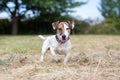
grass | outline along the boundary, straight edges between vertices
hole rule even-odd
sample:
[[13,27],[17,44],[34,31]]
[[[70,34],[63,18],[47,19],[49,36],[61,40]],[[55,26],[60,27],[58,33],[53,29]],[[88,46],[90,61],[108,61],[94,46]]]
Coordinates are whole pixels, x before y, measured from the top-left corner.
[[41,63],[39,61],[42,43],[42,41],[36,36],[0,36],[0,79],[5,80],[119,80],[120,78],[120,36],[118,35],[71,35],[72,48],[70,61],[69,61],[67,65],[64,65],[62,64],[63,56],[58,56],[62,62],[56,63],[52,60],[52,58],[48,51],[45,59],[45,62]]
[[38,36],[1,36],[0,39],[0,48],[1,46],[0,50],[0,54],[9,54],[14,53],[23,54],[32,53],[36,53],[40,52],[41,46],[42,45],[41,42],[37,37]]

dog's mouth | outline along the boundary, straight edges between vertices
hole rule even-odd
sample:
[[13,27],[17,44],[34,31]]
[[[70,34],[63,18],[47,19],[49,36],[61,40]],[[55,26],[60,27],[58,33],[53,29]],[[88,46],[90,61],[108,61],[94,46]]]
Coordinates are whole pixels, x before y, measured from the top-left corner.
[[64,43],[68,41],[69,39],[69,35],[68,37],[64,35],[58,37],[56,34],[56,37],[57,41],[61,42],[59,43]]
[[63,41],[67,39],[66,38],[62,38]]
[[66,38],[62,38],[62,42],[66,42],[68,40]]

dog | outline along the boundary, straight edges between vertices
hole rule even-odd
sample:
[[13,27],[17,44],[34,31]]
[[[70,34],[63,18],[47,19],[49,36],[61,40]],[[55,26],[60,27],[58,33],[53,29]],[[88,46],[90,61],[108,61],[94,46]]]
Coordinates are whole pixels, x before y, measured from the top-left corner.
[[72,21],[71,23],[70,21],[62,22],[56,21],[58,22],[53,22],[52,25],[54,30],[56,30],[56,34],[51,36],[47,37],[46,38],[41,35],[37,36],[39,37],[43,40],[44,40],[41,53],[40,61],[43,62],[44,60],[44,56],[47,50],[49,49],[51,53],[51,55],[52,55],[54,60],[57,62],[59,61],[57,57],[57,54],[64,54],[65,56],[63,63],[66,64],[67,63],[70,56],[71,47],[71,43],[69,35],[70,35],[72,29],[73,31],[74,27],[74,22]]

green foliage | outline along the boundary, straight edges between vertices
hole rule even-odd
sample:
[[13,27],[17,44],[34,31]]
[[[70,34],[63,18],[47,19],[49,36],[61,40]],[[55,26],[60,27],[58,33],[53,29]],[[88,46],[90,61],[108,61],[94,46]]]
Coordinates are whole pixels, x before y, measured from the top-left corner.
[[[20,11],[23,7],[22,0],[0,0],[0,11],[3,12],[7,12],[10,16],[12,20],[15,16],[21,18],[24,13],[24,10]],[[11,5],[10,6],[10,4],[11,4]]]
[[6,19],[0,19],[0,34],[10,34],[11,29],[11,25],[9,21]]
[[75,20],[75,33],[78,34],[85,34],[86,31],[90,26],[87,22],[78,20]]
[[[17,34],[17,31],[19,31],[18,24],[21,24],[17,22],[19,22],[23,19],[25,20],[27,19],[25,18],[30,19],[30,15],[32,14],[36,20],[36,17],[39,17],[39,20],[44,23],[46,23],[46,21],[49,22],[57,20],[61,17],[67,15],[68,12],[72,12],[72,10],[70,9],[77,7],[77,6],[81,6],[81,5],[86,3],[82,2],[79,2],[72,0],[0,0],[0,11],[3,12],[3,11],[8,13],[9,14],[10,14],[11,21],[12,25],[12,29],[11,29],[13,34]],[[29,14],[25,14],[28,12],[29,12],[29,11],[33,13]],[[9,5],[10,3],[14,5],[11,6]]]
[[63,16],[63,13],[65,15],[70,12],[72,12],[72,10],[70,9],[77,7],[77,6],[81,6],[81,5],[86,3],[82,2],[76,2],[73,0],[43,0],[45,1],[41,0],[32,0],[34,1],[30,0],[32,1],[24,0],[23,0],[23,4],[26,4],[27,7],[26,8],[28,11],[29,9],[33,11],[33,14],[38,16],[42,19],[41,20],[45,21],[43,20],[47,21],[45,20],[56,20],[58,18]]
[[[62,13],[66,13],[71,12],[73,11],[70,9],[77,7],[77,6],[81,6],[81,5],[86,3],[84,2],[77,2],[73,0],[0,0],[0,11],[3,11],[7,12],[11,14],[11,19],[13,15],[14,17],[14,15],[19,17],[23,15],[25,16],[26,12],[31,11],[33,12],[34,16],[39,16],[39,15],[45,19],[47,19],[47,17],[52,15],[53,16],[58,16],[58,17],[62,15]],[[11,3],[15,6],[10,6],[7,4]]]
[[120,0],[101,0],[101,4],[99,5],[102,5],[98,8],[99,10],[105,18],[118,19],[120,19]]
[[93,33],[102,34],[100,33],[105,34],[120,34],[120,0],[101,0],[101,4],[100,5],[102,6],[98,8],[101,12],[105,19],[105,21],[101,24],[99,24],[94,27],[91,28],[91,30],[90,28],[88,32]]
[[106,19],[106,21],[102,23],[101,23],[89,28],[87,32],[87,33],[94,34],[120,34],[120,20],[115,20],[117,21],[110,19]]

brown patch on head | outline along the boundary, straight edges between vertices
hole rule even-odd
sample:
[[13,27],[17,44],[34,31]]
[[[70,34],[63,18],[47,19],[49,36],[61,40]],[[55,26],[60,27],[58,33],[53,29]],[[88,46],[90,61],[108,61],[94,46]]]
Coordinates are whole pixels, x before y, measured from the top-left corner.
[[53,29],[56,29],[58,27],[59,21],[55,22],[52,23]]
[[65,24],[69,27],[66,29],[70,34],[71,30],[68,23],[66,22],[60,22],[57,27],[57,33],[59,34],[63,34],[64,32],[64,24]]
[[64,31],[64,26],[62,22],[61,21],[58,25],[57,29],[57,33],[60,34],[62,34]]
[[53,29],[57,29],[57,34],[63,34],[64,32],[64,24],[65,24],[69,27],[65,30],[68,31],[70,34],[72,27],[71,26],[71,22],[69,21],[65,22],[61,22],[57,21],[58,22],[53,22],[52,25],[53,25]]

